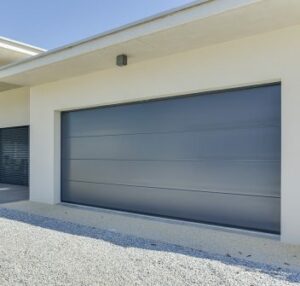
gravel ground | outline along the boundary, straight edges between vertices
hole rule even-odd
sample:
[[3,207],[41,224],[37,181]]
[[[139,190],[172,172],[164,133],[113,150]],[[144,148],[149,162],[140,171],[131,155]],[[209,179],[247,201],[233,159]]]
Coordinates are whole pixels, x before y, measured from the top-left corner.
[[247,286],[280,285],[300,285],[300,273],[292,272],[286,269],[277,268],[230,257],[210,254],[203,251],[152,241],[108,231],[28,214],[22,212],[0,208],[0,285],[73,285],[112,285],[116,286],[135,285],[169,285],[173,286],[180,285],[239,285]]

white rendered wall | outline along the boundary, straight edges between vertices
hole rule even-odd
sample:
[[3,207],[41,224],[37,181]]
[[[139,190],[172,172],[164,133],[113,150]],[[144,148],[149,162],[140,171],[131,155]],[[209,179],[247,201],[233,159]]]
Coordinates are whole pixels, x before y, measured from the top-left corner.
[[8,91],[0,92],[0,128],[11,127],[18,126],[29,125],[29,100],[30,102],[29,89],[27,88],[20,88],[11,90]]
[[129,65],[123,68],[116,68],[66,80],[38,86],[31,88],[30,103],[31,144],[30,195],[30,200],[53,204],[60,202],[60,111],[117,103],[123,103],[137,100],[180,95],[197,92],[281,81],[282,85],[282,187],[281,191],[282,199],[281,209],[282,241],[300,244],[300,182],[299,178],[300,142],[300,25],[289,28],[238,40],[157,59],[133,65]]

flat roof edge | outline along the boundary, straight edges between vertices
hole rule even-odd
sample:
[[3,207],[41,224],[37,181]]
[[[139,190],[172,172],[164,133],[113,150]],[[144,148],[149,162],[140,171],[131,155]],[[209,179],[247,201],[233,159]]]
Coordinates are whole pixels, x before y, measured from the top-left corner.
[[190,3],[158,13],[154,15],[132,22],[121,26],[86,38],[51,50],[38,54],[33,58],[29,58],[14,62],[10,64],[0,67],[0,71],[14,67],[19,65],[25,63],[52,55],[56,53],[76,47],[94,40],[97,40],[117,33],[122,32],[135,27],[154,21],[167,17],[172,16],[172,15],[207,3],[215,1],[216,0],[197,0]]
[[73,47],[77,46],[84,43],[104,37],[115,33],[121,32],[128,29],[141,25],[157,20],[162,18],[167,17],[179,12],[198,6],[202,5],[209,2],[216,1],[214,0],[197,0],[190,3],[185,4],[175,8],[169,9],[165,11],[158,13],[155,14],[151,16],[143,18],[139,20],[135,21],[129,23],[109,30],[103,32],[83,39],[78,41],[73,42],[69,44],[50,50],[49,53],[54,52]]
[[29,51],[44,52],[47,50],[42,48],[41,48],[25,43],[8,38],[1,36],[0,37],[0,43],[5,43],[9,45],[12,45],[23,48],[24,49],[28,49]]

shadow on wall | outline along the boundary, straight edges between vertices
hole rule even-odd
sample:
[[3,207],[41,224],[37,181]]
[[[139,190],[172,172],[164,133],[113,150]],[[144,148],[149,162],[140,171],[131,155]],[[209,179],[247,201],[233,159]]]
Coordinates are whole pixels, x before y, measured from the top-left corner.
[[3,218],[20,222],[52,230],[74,235],[92,238],[93,239],[102,240],[122,247],[141,248],[147,250],[177,253],[183,255],[190,256],[201,259],[207,259],[216,260],[224,264],[236,266],[241,266],[252,272],[260,272],[271,276],[279,280],[291,282],[300,282],[300,273],[294,272],[289,270],[260,263],[253,262],[242,259],[219,255],[214,254],[210,254],[206,252],[189,248],[155,241],[122,234],[106,230],[103,230],[92,227],[72,223],[50,218],[34,215],[19,211],[0,208],[0,218]]

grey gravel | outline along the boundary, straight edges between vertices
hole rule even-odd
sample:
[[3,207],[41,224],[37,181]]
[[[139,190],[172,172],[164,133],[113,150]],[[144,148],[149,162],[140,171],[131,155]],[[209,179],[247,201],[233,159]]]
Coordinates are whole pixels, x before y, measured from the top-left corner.
[[300,285],[300,273],[253,262],[228,256],[213,255],[206,252],[159,242],[147,240],[110,231],[103,230],[12,210],[0,208],[0,285],[112,285],[116,286],[121,285],[169,285],[173,286],[180,285],[241,285],[245,286],[256,285]]

